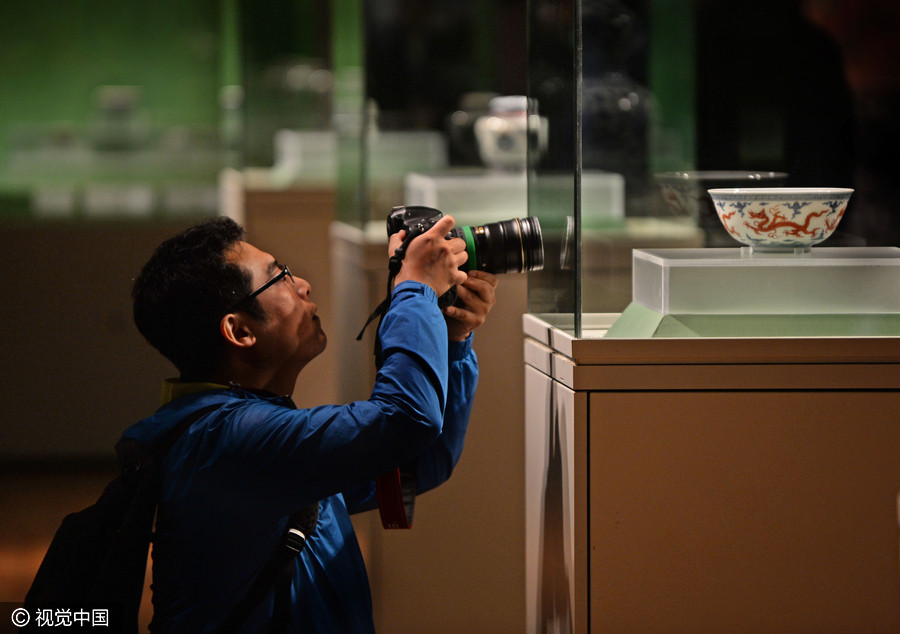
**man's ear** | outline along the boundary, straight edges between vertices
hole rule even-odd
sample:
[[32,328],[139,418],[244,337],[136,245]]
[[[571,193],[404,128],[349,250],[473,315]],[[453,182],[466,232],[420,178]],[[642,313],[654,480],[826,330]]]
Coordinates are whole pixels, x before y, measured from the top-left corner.
[[256,337],[249,322],[244,316],[239,313],[228,313],[220,320],[220,332],[227,342],[231,345],[238,347],[244,348],[253,346],[256,342]]

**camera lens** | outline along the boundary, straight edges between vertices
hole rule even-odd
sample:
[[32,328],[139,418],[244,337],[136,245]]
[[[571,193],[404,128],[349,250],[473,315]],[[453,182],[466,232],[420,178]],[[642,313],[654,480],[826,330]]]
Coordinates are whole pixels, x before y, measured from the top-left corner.
[[450,234],[465,240],[469,257],[468,261],[461,268],[465,270],[480,270],[497,274],[539,270],[543,268],[544,261],[543,244],[540,225],[536,216],[521,219],[517,218],[478,226],[463,226],[455,228]]

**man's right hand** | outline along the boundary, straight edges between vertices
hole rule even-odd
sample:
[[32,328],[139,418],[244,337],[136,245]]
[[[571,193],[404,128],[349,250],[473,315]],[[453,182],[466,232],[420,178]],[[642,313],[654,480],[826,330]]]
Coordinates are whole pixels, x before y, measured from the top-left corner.
[[[457,238],[446,239],[446,235],[456,225],[452,216],[444,216],[427,231],[413,239],[408,246],[401,268],[395,279],[395,285],[405,281],[416,281],[430,286],[439,297],[453,286],[463,283],[468,276],[458,268],[468,259],[464,240]],[[401,231],[390,237],[389,252],[392,255],[405,237],[405,231]]]

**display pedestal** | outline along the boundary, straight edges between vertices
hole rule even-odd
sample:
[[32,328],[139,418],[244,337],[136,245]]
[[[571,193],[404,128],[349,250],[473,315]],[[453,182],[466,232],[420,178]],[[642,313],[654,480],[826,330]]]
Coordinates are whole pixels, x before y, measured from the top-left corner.
[[900,247],[818,248],[802,254],[756,254],[748,248],[720,249],[647,249],[633,251],[633,300],[604,336],[612,338],[692,337],[780,337],[891,336],[900,330]]
[[900,329],[878,336],[615,339],[601,336],[616,316],[583,316],[596,338],[578,338],[535,315],[524,316],[526,368],[526,577],[527,631],[633,632],[874,632],[900,630],[900,567],[898,563],[897,493],[900,486]]
[[900,313],[900,247],[814,248],[806,253],[756,253],[746,248],[672,249],[643,249],[633,251],[633,301],[663,314],[831,314]]
[[[464,214],[473,218],[476,224],[499,221],[528,215],[528,188],[525,170],[520,172],[484,169],[458,169],[439,173],[410,173],[405,176],[405,204],[430,206],[452,215]],[[621,225],[624,219],[625,201],[625,179],[621,174],[586,170],[582,176],[582,217],[586,226],[593,229]],[[560,176],[542,181],[545,196],[563,196],[571,187],[571,176]]]

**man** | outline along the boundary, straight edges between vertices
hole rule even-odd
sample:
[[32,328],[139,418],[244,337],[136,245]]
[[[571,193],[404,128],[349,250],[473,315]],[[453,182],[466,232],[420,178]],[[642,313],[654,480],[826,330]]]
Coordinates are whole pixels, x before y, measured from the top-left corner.
[[[374,632],[369,581],[348,514],[377,507],[374,479],[393,468],[413,464],[419,493],[446,481],[461,452],[477,378],[477,361],[471,347],[471,332],[483,322],[495,301],[496,277],[479,271],[464,273],[457,268],[467,259],[463,240],[445,238],[454,221],[446,215],[427,232],[411,240],[396,280],[389,309],[379,329],[384,359],[369,401],[297,410],[289,397],[299,373],[327,344],[308,285],[272,256],[243,241],[242,228],[224,217],[198,225],[161,244],[141,272],[133,287],[135,321],[142,334],[180,370],[180,379],[165,382],[164,405],[152,416],[129,428],[124,435],[152,448],[163,442],[168,432],[188,417],[196,418],[169,451],[162,465],[163,479],[153,554],[153,631],[198,633],[215,631],[251,585],[283,539],[291,513],[318,502],[318,526],[291,568],[286,630],[294,632]],[[265,632],[276,613],[275,589],[267,591],[240,631]],[[439,311],[436,298],[458,284],[458,305]],[[401,244],[403,231],[391,238],[391,251]]]

